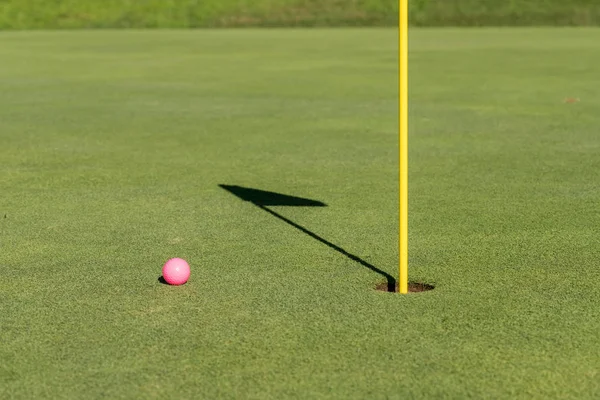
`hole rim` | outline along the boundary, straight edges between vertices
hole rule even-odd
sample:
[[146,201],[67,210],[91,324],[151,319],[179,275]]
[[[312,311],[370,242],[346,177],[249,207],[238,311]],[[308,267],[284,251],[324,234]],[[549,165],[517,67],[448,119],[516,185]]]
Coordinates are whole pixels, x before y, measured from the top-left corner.
[[[435,285],[429,283],[421,282],[410,281],[408,284],[408,293],[419,293],[431,291],[435,289]],[[379,282],[375,287],[376,290],[388,293],[399,293],[399,285],[397,282],[395,285],[394,291],[389,290],[388,282]]]

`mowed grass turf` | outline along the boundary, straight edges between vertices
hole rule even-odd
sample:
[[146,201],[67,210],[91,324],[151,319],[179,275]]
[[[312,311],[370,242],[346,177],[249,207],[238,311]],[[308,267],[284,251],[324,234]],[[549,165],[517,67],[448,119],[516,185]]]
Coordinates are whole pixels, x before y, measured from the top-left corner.
[[[270,207],[286,218],[387,273],[397,276],[397,41],[394,29],[346,30],[133,31],[4,33],[0,34],[0,395],[1,399],[64,398],[158,399],[207,398],[397,399],[420,398],[596,398],[600,397],[599,244],[600,98],[600,29],[561,29],[411,30],[410,232],[410,279],[436,285],[434,291],[404,296],[373,290],[384,277],[223,189],[218,184],[236,185],[309,198],[327,203],[327,207]],[[190,281],[179,288],[158,283],[162,265],[169,257],[184,257],[193,266]]]

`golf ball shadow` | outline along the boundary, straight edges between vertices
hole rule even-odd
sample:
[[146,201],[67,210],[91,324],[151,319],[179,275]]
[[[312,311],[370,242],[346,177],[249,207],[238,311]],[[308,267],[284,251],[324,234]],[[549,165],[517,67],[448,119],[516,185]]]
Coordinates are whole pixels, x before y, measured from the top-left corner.
[[160,284],[169,285],[166,281],[162,275],[158,277],[158,281]]

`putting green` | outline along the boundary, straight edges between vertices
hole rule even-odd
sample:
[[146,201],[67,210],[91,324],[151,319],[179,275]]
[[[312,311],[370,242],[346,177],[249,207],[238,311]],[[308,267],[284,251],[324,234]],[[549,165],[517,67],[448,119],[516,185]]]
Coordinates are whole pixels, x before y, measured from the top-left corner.
[[[409,278],[437,286],[433,291],[403,296],[373,290],[377,284],[397,274],[397,31],[390,29],[301,30],[101,31],[2,33],[0,51],[0,397],[12,399],[121,398],[258,398],[382,398],[599,398],[598,309],[600,305],[598,156],[600,29],[526,29],[412,30],[410,61],[410,217]],[[193,272],[187,284],[174,288],[157,281],[164,261],[179,256],[189,261]],[[241,187],[279,194],[253,201],[231,194]]]

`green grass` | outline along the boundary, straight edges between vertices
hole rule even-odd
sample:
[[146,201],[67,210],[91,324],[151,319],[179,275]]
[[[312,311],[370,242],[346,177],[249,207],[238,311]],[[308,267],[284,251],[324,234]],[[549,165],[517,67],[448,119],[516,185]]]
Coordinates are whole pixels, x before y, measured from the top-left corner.
[[418,26],[556,26],[595,26],[600,25],[600,3],[596,0],[454,0],[409,0],[410,20],[411,24]]
[[397,25],[398,17],[398,2],[394,0],[201,0],[156,0],[134,1],[109,0],[0,0],[0,29],[59,29],[82,28],[174,28],[260,26],[332,26]]
[[[0,0],[0,29],[64,29],[87,28],[192,28],[225,27],[356,26],[398,26],[398,0],[155,0],[133,1],[111,0]],[[600,25],[600,3],[596,0],[409,0],[409,22],[416,26],[519,26],[542,25],[562,26],[566,25],[589,26]]]
[[[383,277],[224,190],[218,184],[239,185],[316,199],[328,204],[322,208],[272,207],[276,212],[386,272],[397,275],[397,126],[396,31],[376,30],[278,30],[46,32],[1,34],[0,58],[0,398],[13,399],[357,398],[479,398],[594,399],[600,396],[599,246],[599,97],[600,29],[413,30],[411,36],[410,279],[436,284],[432,292],[402,296],[372,290]],[[192,264],[192,277],[184,287],[170,287],[156,282],[163,262],[178,255]],[[580,98],[578,103],[564,104],[565,97]]]

